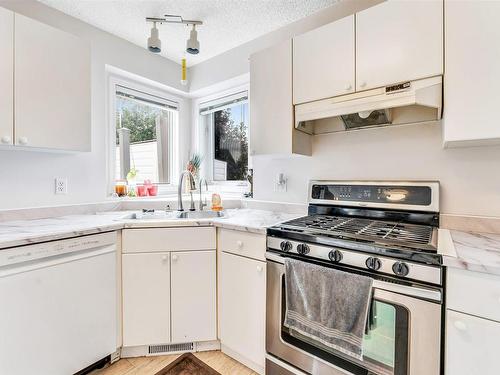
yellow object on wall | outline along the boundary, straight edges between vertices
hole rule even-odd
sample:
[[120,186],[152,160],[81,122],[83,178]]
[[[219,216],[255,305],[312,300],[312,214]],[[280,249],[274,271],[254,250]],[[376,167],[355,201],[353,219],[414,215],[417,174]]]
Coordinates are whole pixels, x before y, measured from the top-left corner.
[[183,58],[181,61],[181,84],[186,85],[187,83],[187,73],[186,62],[186,58]]

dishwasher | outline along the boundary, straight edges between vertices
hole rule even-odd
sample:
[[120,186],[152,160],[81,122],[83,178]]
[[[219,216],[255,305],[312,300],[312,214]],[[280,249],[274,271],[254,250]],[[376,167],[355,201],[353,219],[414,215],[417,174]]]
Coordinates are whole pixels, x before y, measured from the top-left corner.
[[103,233],[0,250],[0,374],[19,375],[35,374],[46,375],[68,375],[77,373],[101,360],[117,350],[117,328],[116,232]]

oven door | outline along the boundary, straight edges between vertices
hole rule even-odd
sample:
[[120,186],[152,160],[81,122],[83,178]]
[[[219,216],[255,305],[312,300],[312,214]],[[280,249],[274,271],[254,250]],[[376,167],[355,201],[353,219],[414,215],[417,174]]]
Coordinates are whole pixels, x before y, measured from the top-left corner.
[[[310,374],[321,375],[353,374],[360,375],[440,375],[441,299],[441,292],[437,290],[429,290],[374,280],[372,325],[363,342],[363,360],[359,360],[328,348],[305,338],[300,339],[289,334],[287,328],[283,325],[286,303],[285,296],[284,257],[272,254],[268,255],[267,270],[266,349],[268,353]],[[275,375],[269,371],[267,375]]]

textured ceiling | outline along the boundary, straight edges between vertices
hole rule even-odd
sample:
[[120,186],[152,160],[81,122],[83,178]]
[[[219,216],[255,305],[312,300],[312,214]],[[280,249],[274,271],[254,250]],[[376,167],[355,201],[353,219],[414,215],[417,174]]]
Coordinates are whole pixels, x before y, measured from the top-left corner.
[[[40,0],[40,2],[145,48],[151,25],[145,22],[145,17],[161,16],[165,14],[179,14],[185,19],[200,19],[205,24],[198,28],[198,35],[201,45],[200,54],[196,56],[188,55],[188,65],[193,65],[219,54],[335,3],[338,0],[166,0],[160,1],[136,0]],[[160,28],[160,38],[162,42],[162,55],[177,62],[183,57],[188,31],[187,26],[162,24]]]

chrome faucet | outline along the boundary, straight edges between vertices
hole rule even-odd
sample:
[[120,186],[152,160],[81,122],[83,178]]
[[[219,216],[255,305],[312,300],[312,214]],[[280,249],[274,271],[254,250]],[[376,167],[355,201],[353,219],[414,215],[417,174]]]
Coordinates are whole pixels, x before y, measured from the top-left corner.
[[183,207],[182,196],[183,180],[185,175],[189,176],[188,177],[190,190],[190,210],[193,211],[195,210],[194,202],[192,192],[194,190],[196,190],[196,187],[194,179],[190,171],[184,170],[186,171],[181,172],[179,180],[178,191],[178,211],[184,211]]
[[199,210],[202,211],[204,210],[202,209],[208,205],[206,199],[206,197],[204,202],[202,202],[202,182],[204,182],[205,183],[206,191],[208,191],[208,184],[206,179],[202,178],[200,178],[199,183]]

